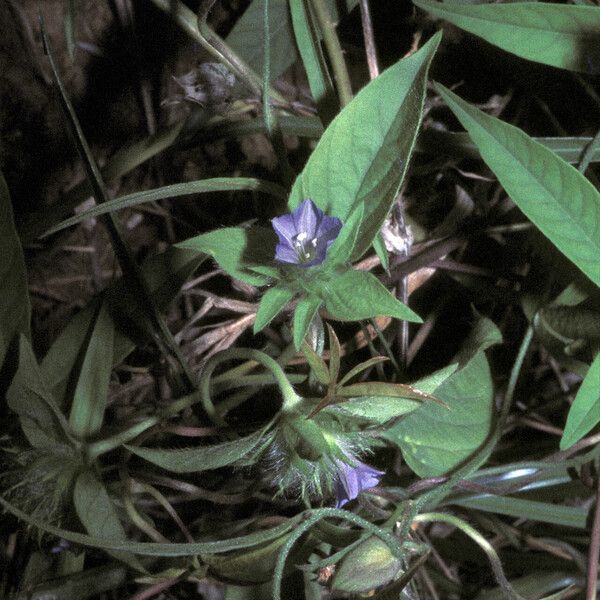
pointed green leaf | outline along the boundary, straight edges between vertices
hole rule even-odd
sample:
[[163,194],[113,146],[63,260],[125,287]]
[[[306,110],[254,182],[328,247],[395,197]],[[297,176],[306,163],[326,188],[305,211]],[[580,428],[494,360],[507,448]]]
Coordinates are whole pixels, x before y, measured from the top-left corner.
[[128,450],[140,457],[166,470],[177,473],[186,473],[199,472],[218,468],[229,465],[239,460],[256,449],[265,434],[265,430],[260,430],[250,435],[233,441],[184,449],[166,449],[126,446]]
[[27,338],[22,333],[19,342],[19,354],[18,369],[6,394],[9,408],[19,415],[20,423],[24,433],[32,446],[44,450],[51,450],[57,447],[70,446],[69,426],[64,416],[58,409],[41,372],[30,344]]
[[337,382],[340,368],[341,352],[341,346],[334,330],[329,323],[327,323],[330,357],[329,362],[330,382]]
[[366,382],[351,384],[336,390],[337,394],[344,397],[369,396],[374,397],[385,397],[409,399],[419,401],[433,401],[443,405],[444,403],[434,396],[424,392],[414,386],[406,384],[375,381],[376,382]]
[[69,423],[74,434],[83,438],[93,435],[99,431],[103,423],[113,362],[114,324],[109,312],[107,302],[103,301],[98,312],[85,354],[75,389],[71,410],[69,417]]
[[395,298],[379,281],[375,276],[368,272],[350,269],[341,275],[331,280],[322,291],[323,297],[327,311],[336,319],[352,321],[356,321],[370,318],[380,315],[385,315],[414,322],[422,322],[419,316]]
[[574,401],[569,410],[565,427],[560,443],[560,449],[564,450],[570,447],[582,438],[594,427],[600,422],[600,354],[597,354],[589,369],[587,374],[578,391]]
[[581,173],[519,129],[485,113],[471,106],[445,87],[436,83],[436,88],[478,146],[484,160],[496,175],[508,194],[529,219],[571,260],[596,284],[600,285],[600,194]]
[[272,321],[291,300],[295,294],[290,290],[283,287],[276,286],[268,290],[263,296],[259,305],[254,326],[254,333],[259,332]]
[[[77,515],[88,533],[92,536],[120,543],[127,541],[126,533],[117,515],[114,505],[102,483],[88,470],[79,475],[74,487],[73,499]],[[146,571],[137,558],[127,552],[109,551],[111,555],[129,565],[137,571]]]
[[30,338],[30,303],[27,288],[26,272],[21,244],[15,228],[12,206],[8,188],[2,173],[0,173],[0,258],[0,288],[2,292],[0,299],[0,368],[3,366],[6,350],[16,334],[22,333]]
[[[269,23],[271,54],[271,78],[276,79],[289,67],[299,59],[287,0],[270,0],[269,7]],[[228,45],[237,53],[258,73],[262,72],[263,58],[263,7],[261,1],[253,1],[230,32],[226,39]],[[340,16],[347,13],[358,4],[358,0],[345,0],[341,3],[335,0],[320,0],[326,2],[330,13],[335,22],[339,21]],[[344,7],[340,10],[340,4]]]
[[320,383],[324,385],[329,385],[330,379],[329,370],[323,358],[318,354],[305,342],[302,345],[302,351],[309,365]]
[[344,222],[341,230],[338,236],[327,251],[325,265],[330,266],[334,266],[347,263],[351,258],[353,251],[356,246],[358,237],[364,214],[364,206],[361,204],[354,209],[349,216],[346,222]]
[[596,73],[600,72],[600,49],[597,43],[597,37],[600,30],[600,12],[597,7],[564,5],[539,2],[520,2],[485,4],[442,3],[431,0],[413,0],[415,5],[466,30],[507,51],[530,60],[557,67],[581,72]]
[[233,277],[240,280],[253,285],[264,285],[269,282],[267,278],[248,270],[248,266],[266,264],[273,260],[277,238],[273,230],[269,228],[256,227],[248,228],[237,227],[233,228],[223,228],[188,239],[175,245],[177,247],[211,255],[223,270]]
[[302,298],[299,300],[294,313],[293,322],[293,339],[295,348],[299,350],[313,318],[322,303],[321,299],[316,297],[308,296]]
[[438,33],[422,49],[392,66],[371,82],[341,111],[326,130],[292,189],[288,205],[293,210],[304,198],[310,198],[324,211],[345,221],[355,207],[363,203],[365,214],[353,257],[357,258],[369,247],[382,225],[406,172],[421,121],[428,69],[441,38]]
[[421,401],[397,397],[367,396],[362,396],[346,399],[335,404],[333,409],[329,411],[332,414],[337,414],[346,415],[361,422],[364,422],[375,425],[382,425],[407,414],[412,412],[421,406]]
[[461,369],[446,379],[434,392],[435,396],[446,403],[447,408],[431,402],[425,403],[401,421],[385,432],[384,436],[399,446],[408,465],[421,477],[432,477],[444,474],[461,464],[483,444],[489,434],[493,412],[493,389],[491,375],[487,360],[483,352],[479,352]]
[[339,386],[342,386],[349,381],[354,377],[360,373],[382,362],[388,361],[389,357],[377,356],[369,359],[352,368],[350,371],[348,371],[338,383]]

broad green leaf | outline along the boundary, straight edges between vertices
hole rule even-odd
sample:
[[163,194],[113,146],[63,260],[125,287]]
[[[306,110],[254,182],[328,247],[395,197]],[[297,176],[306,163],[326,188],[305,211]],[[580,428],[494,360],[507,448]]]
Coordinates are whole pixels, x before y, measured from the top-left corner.
[[331,280],[322,291],[322,296],[327,310],[334,318],[342,320],[355,321],[371,318],[380,315],[385,315],[414,322],[422,322],[419,316],[393,296],[379,281],[375,276],[368,272],[350,269],[341,275]]
[[259,227],[245,228],[240,227],[220,229],[194,237],[179,243],[176,247],[211,255],[221,267],[232,277],[253,285],[264,285],[269,282],[267,278],[249,270],[248,266],[272,262],[276,243],[276,235],[272,229]]
[[336,404],[327,411],[333,414],[347,415],[355,419],[377,425],[382,425],[409,413],[415,410],[421,406],[421,402],[404,398],[392,397],[365,396],[361,397],[351,398],[343,402]]
[[258,309],[254,326],[254,334],[260,331],[274,319],[292,299],[295,293],[284,287],[275,286],[266,291],[261,300]]
[[359,205],[352,211],[347,220],[343,225],[339,234],[327,251],[325,266],[334,266],[347,263],[351,258],[353,251],[356,246],[361,225],[363,221],[364,213],[364,205]]
[[194,194],[224,191],[249,191],[262,192],[284,200],[288,197],[285,189],[279,185],[268,181],[255,178],[241,177],[234,178],[224,177],[175,184],[125,195],[103,203],[65,220],[46,231],[42,237],[50,235],[90,218],[136,206],[149,202],[187,196]]
[[250,435],[236,440],[212,445],[208,445],[182,449],[164,449],[129,446],[125,446],[128,450],[140,457],[166,470],[177,473],[187,473],[198,472],[215,469],[229,465],[239,460],[256,449],[265,434],[265,430],[259,430]]
[[594,74],[600,72],[600,49],[597,43],[597,37],[600,30],[600,12],[597,7],[575,6],[536,2],[515,2],[500,4],[467,5],[458,3],[442,3],[431,0],[413,0],[415,5],[466,30],[507,51],[530,60],[561,68]]
[[337,394],[346,397],[364,396],[379,397],[400,398],[421,401],[430,400],[437,401],[437,398],[430,394],[427,394],[411,385],[398,383],[393,383],[374,381],[376,382],[366,382],[351,384],[337,389]]
[[103,423],[113,362],[114,330],[114,323],[109,313],[107,303],[103,301],[94,323],[75,388],[69,419],[69,423],[74,434],[82,438],[94,435],[99,431]]
[[321,299],[316,297],[308,296],[300,299],[296,307],[293,318],[293,339],[295,348],[299,350],[313,318],[322,303]]
[[453,363],[433,373],[422,378],[413,385],[423,392],[429,394],[433,394],[436,389],[454,373],[455,373],[459,366],[458,362],[453,362]]
[[[54,342],[41,363],[40,368],[59,405],[63,408],[66,402],[65,393],[66,385],[77,362],[85,347],[85,342],[99,308],[100,298],[94,298],[87,306],[74,316]],[[158,307],[164,309],[177,294],[184,282],[204,259],[205,255],[199,255],[195,252],[171,247],[166,252],[149,257],[142,266],[142,271]],[[123,327],[117,327],[114,336],[113,366],[119,363],[135,348],[130,323],[137,324],[142,315],[130,311],[124,319]],[[118,281],[107,290],[108,295],[126,298],[127,291],[123,281]],[[129,309],[125,300],[120,308],[124,315]]]
[[30,303],[27,288],[26,272],[21,244],[15,228],[12,206],[8,188],[2,173],[0,173],[0,286],[2,292],[0,299],[0,370],[4,362],[5,354],[10,343],[19,332],[30,338]]
[[[299,59],[287,0],[270,0],[269,7],[269,22],[271,57],[271,78],[276,79],[289,67]],[[227,44],[253,68],[256,73],[262,72],[263,62],[263,8],[261,0],[254,0],[238,21],[226,38]],[[348,12],[358,4],[358,0],[345,0],[341,3],[334,0],[321,0],[326,2],[333,20],[337,23],[343,14],[338,8],[341,4]]]
[[493,413],[493,389],[491,375],[485,354],[480,351],[462,368],[446,379],[434,392],[435,396],[446,403],[447,407],[432,403],[425,403],[387,431],[383,436],[399,446],[408,465],[421,477],[432,477],[444,474],[461,464],[483,444],[489,434]]
[[141,555],[170,557],[185,556],[192,556],[204,553],[212,554],[253,547],[277,538],[297,525],[304,517],[304,512],[270,529],[261,530],[237,537],[225,540],[183,543],[156,543],[125,541],[121,542],[110,538],[87,535],[57,527],[24,512],[0,495],[0,505],[14,516],[43,531],[74,543],[108,550],[125,551]]
[[[90,471],[84,471],[78,477],[74,487],[73,500],[77,515],[87,532],[92,536],[120,543],[127,542],[127,537],[125,531],[118,517],[115,507],[104,486]],[[111,551],[110,554],[129,565],[137,571],[146,571],[137,558],[126,552]]]
[[60,412],[51,394],[35,357],[29,341],[22,333],[19,342],[19,353],[18,368],[6,395],[9,408],[18,414],[22,430],[33,447],[48,451],[58,448],[59,450],[71,445],[69,427],[64,415]]
[[600,354],[597,354],[589,369],[587,374],[578,391],[574,401],[569,410],[565,427],[560,443],[560,449],[564,450],[570,447],[578,441],[594,427],[600,422]]
[[512,199],[525,214],[559,250],[579,267],[596,285],[600,284],[600,194],[580,172],[557,157],[554,153],[535,141],[522,131],[469,105],[444,86],[436,83],[436,88],[478,146],[482,156]]
[[360,257],[371,244],[383,223],[405,174],[421,122],[428,68],[442,36],[438,33],[418,52],[396,63],[367,85],[338,115],[328,127],[293,186],[288,204],[292,210],[305,198],[310,198],[324,211],[345,221],[355,207],[363,203],[365,212],[356,247],[353,254],[354,258]]

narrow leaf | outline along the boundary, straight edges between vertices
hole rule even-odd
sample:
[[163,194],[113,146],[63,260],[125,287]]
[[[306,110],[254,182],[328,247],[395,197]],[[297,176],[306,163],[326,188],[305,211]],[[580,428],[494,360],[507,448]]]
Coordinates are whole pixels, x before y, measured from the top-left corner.
[[359,258],[371,244],[382,225],[406,172],[421,121],[428,68],[441,38],[438,33],[422,49],[392,66],[371,82],[341,111],[324,133],[302,172],[294,183],[288,204],[291,210],[306,198],[310,198],[324,211],[345,221],[355,207],[363,203],[365,212],[353,258]]
[[333,384],[337,381],[340,369],[341,349],[339,341],[334,330],[328,322],[327,324],[330,352],[329,370],[330,374],[330,380]]
[[0,173],[0,255],[2,259],[0,263],[0,288],[2,292],[0,299],[0,370],[3,365],[6,351],[16,334],[22,333],[30,338],[30,303],[27,288],[26,272],[21,244],[16,232],[11,201],[8,188],[2,173]]
[[295,348],[299,350],[313,318],[322,303],[321,299],[316,297],[308,296],[302,298],[299,300],[294,313],[293,322],[293,339]]
[[308,363],[318,380],[323,385],[329,385],[330,379],[329,370],[323,358],[316,353],[306,342],[303,342],[302,347],[302,351]]
[[103,301],[98,312],[85,354],[76,385],[69,419],[69,423],[74,434],[82,438],[96,434],[100,429],[103,423],[113,362],[114,330],[114,324],[109,312],[107,302]]
[[375,397],[386,397],[410,399],[420,401],[424,401],[428,400],[436,402],[444,407],[444,402],[433,395],[423,392],[415,387],[407,384],[380,382],[365,382],[361,383],[351,384],[337,389],[336,393],[341,396],[346,397],[366,396]]
[[[114,505],[102,483],[88,470],[79,475],[74,487],[73,500],[77,515],[88,533],[92,536],[120,543],[127,541],[126,533],[117,515]],[[137,571],[145,571],[138,559],[130,554],[125,552],[110,551],[110,553],[116,558],[128,564]]]
[[532,61],[570,70],[597,74],[600,70],[600,49],[597,43],[598,32],[600,28],[600,12],[597,7],[564,5],[539,2],[522,2],[483,4],[442,3],[431,0],[413,0],[415,5],[466,30],[507,51]]
[[552,243],[581,269],[596,285],[600,284],[600,194],[582,174],[519,129],[485,113],[471,106],[440,84],[436,84],[436,88],[478,146],[484,160],[493,171],[511,198]]
[[294,293],[290,290],[286,288],[276,286],[269,289],[263,296],[259,305],[254,326],[254,334],[260,331],[265,327],[278,315],[293,297]]
[[389,360],[389,357],[377,356],[372,358],[357,365],[347,372],[344,376],[338,383],[339,386],[342,386],[360,373],[378,364]]
[[338,402],[329,404],[335,404],[335,408],[330,412],[349,416],[361,422],[377,425],[382,425],[407,414],[412,412],[421,406],[421,401],[417,400],[397,397],[373,396],[363,396],[365,397],[344,398],[340,398]]
[[126,446],[132,453],[166,470],[177,473],[185,473],[200,472],[219,468],[234,463],[253,451],[261,441],[265,433],[263,429],[248,436],[219,444],[202,446],[191,448],[172,450],[142,447]]
[[368,272],[350,269],[341,275],[333,279],[322,291],[327,311],[336,319],[352,321],[356,321],[370,318],[380,315],[384,315],[414,322],[422,322],[419,316],[395,298],[379,281],[375,276]]
[[597,354],[590,367],[587,374],[578,391],[574,401],[569,410],[565,427],[560,443],[560,450],[566,450],[578,441],[594,427],[600,422],[600,354]]

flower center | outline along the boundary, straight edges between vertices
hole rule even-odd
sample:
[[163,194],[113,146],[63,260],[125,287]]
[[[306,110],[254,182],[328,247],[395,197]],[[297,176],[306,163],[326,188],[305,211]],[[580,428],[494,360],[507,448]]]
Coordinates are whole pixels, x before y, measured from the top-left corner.
[[308,234],[305,232],[299,232],[293,239],[293,243],[294,249],[298,257],[300,263],[304,263],[312,261],[316,257],[317,238],[308,239]]

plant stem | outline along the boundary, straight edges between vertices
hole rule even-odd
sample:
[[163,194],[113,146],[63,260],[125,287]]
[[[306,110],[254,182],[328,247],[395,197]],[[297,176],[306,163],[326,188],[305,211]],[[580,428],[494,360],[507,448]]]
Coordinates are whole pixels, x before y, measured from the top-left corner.
[[335,28],[335,24],[332,19],[323,0],[311,0],[311,4],[317,21],[320,28],[330,61],[341,107],[346,106],[353,98],[350,80],[342,49]]

